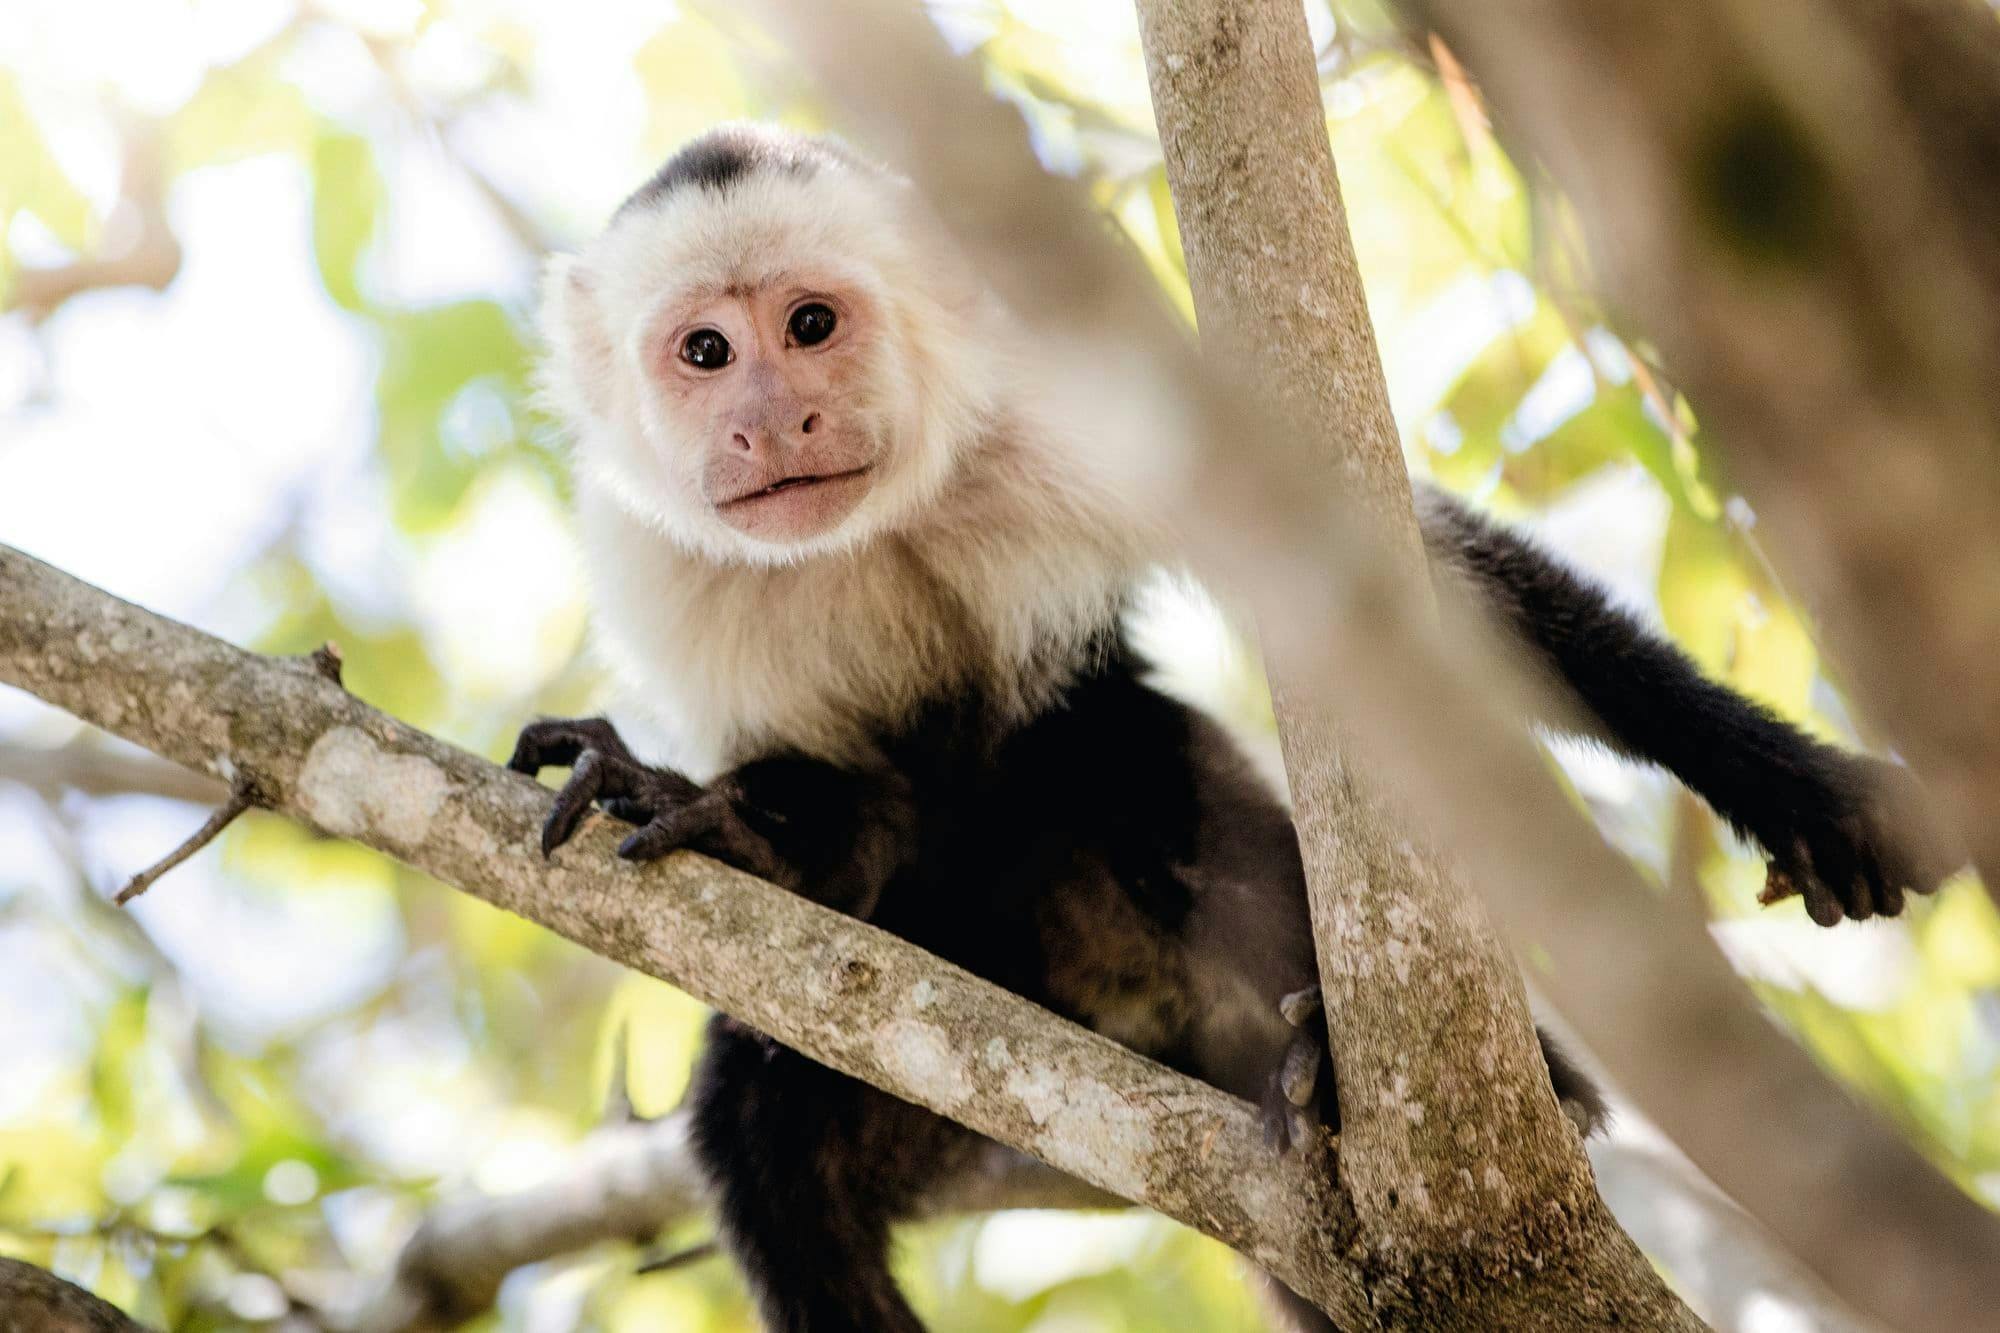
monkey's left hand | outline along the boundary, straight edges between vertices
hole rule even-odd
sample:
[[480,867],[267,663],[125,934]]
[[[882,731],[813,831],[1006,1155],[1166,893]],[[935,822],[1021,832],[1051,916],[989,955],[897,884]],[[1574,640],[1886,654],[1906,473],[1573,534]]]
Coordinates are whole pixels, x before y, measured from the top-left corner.
[[745,827],[727,794],[695,783],[675,771],[648,766],[637,759],[607,719],[542,720],[524,727],[507,767],[534,777],[542,767],[568,766],[572,774],[559,792],[541,831],[541,849],[547,857],[571,837],[595,803],[614,817],[640,826],[621,843],[616,854],[630,860],[653,860],[679,848],[701,851],[754,874],[773,879],[775,870],[768,845]]
[[1760,902],[1768,905],[1794,895],[1802,895],[1809,917],[1821,926],[1834,926],[1844,917],[1861,920],[1877,914],[1893,917],[1904,910],[1906,893],[1933,893],[1966,859],[1939,830],[1913,775],[1896,764],[1850,755],[1845,770],[1814,809],[1786,811],[1751,830],[1772,856]]

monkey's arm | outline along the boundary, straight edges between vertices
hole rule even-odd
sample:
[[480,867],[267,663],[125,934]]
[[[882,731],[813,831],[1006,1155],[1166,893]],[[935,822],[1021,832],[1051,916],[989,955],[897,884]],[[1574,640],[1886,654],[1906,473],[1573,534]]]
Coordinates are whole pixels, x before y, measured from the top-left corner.
[[1693,662],[1582,578],[1520,536],[1474,515],[1449,497],[1421,487],[1418,510],[1434,567],[1456,573],[1473,587],[1480,601],[1558,677],[1575,699],[1580,717],[1546,719],[1553,725],[1572,725],[1675,774],[1743,834],[1759,842],[1773,862],[1767,901],[1799,891],[1816,923],[1900,913],[1906,891],[1931,892],[1958,864],[1933,832],[1914,781],[1901,767],[1825,746],[1739,694],[1702,676]]
[[557,795],[541,835],[545,855],[568,840],[594,806],[639,827],[620,844],[619,856],[648,861],[680,848],[697,851],[855,916],[869,917],[887,880],[906,855],[913,833],[912,806],[893,777],[850,770],[797,755],[778,755],[747,763],[705,786],[637,760],[607,720],[541,720],[524,728],[508,766],[531,775],[548,766],[570,766],[572,775]]

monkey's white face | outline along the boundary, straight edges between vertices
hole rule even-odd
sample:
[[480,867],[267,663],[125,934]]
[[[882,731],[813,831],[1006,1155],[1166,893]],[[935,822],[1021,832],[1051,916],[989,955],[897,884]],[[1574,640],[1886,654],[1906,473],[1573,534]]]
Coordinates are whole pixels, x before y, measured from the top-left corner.
[[580,477],[689,549],[725,562],[780,563],[854,546],[925,510],[991,412],[995,360],[979,338],[988,298],[915,233],[898,183],[856,166],[801,175],[772,173],[733,182],[726,191],[689,186],[623,214],[579,259],[553,269],[544,321],[554,349],[547,378],[577,437]]
[[881,338],[881,317],[864,293],[805,275],[789,277],[677,304],[661,311],[653,330],[642,338],[643,374],[667,463],[712,516],[735,532],[771,547],[803,547],[838,531],[895,468],[899,407],[883,362],[894,357]]

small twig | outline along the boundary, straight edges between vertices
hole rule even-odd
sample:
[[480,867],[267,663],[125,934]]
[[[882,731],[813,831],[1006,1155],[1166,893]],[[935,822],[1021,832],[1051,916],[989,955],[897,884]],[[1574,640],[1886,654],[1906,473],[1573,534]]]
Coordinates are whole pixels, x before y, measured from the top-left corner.
[[638,1115],[631,1094],[629,1072],[629,1022],[620,1021],[613,1041],[612,1062],[605,1101],[599,1123],[609,1125],[639,1123],[649,1118]]
[[658,1274],[687,1266],[710,1257],[718,1252],[717,1242],[707,1241],[686,1248],[643,1260],[633,1272],[641,1276]]
[[238,780],[227,802],[213,813],[194,834],[157,863],[135,875],[115,897],[115,903],[122,906],[148,889],[153,883],[214,840],[232,823],[256,803],[250,784],[246,781]]
[[71,297],[84,292],[123,286],[139,286],[163,292],[180,273],[184,253],[166,215],[160,141],[156,130],[135,127],[124,145],[119,197],[110,214],[113,245],[105,252],[52,268],[28,267],[15,271],[6,300],[9,309],[24,312],[32,324],[42,322]]
[[336,642],[329,640],[308,654],[308,662],[319,674],[337,685],[344,685],[344,657]]

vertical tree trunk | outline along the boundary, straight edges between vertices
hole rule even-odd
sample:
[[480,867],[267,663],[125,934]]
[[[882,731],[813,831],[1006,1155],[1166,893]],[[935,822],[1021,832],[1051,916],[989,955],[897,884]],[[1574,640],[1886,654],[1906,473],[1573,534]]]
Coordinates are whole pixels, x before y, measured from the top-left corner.
[[[1340,1172],[1360,1220],[1377,1316],[1388,1327],[1471,1329],[1701,1328],[1603,1209],[1578,1143],[1553,1102],[1518,972],[1477,904],[1438,855],[1409,841],[1406,823],[1351,766],[1330,720],[1290,702],[1279,663],[1280,724],[1307,868],[1343,1115]],[[1324,442],[1327,485],[1340,487],[1399,557],[1404,596],[1428,600],[1427,573],[1402,455],[1340,197],[1303,10],[1296,0],[1138,0],[1146,59],[1198,315],[1212,356],[1233,354],[1297,430]]]

